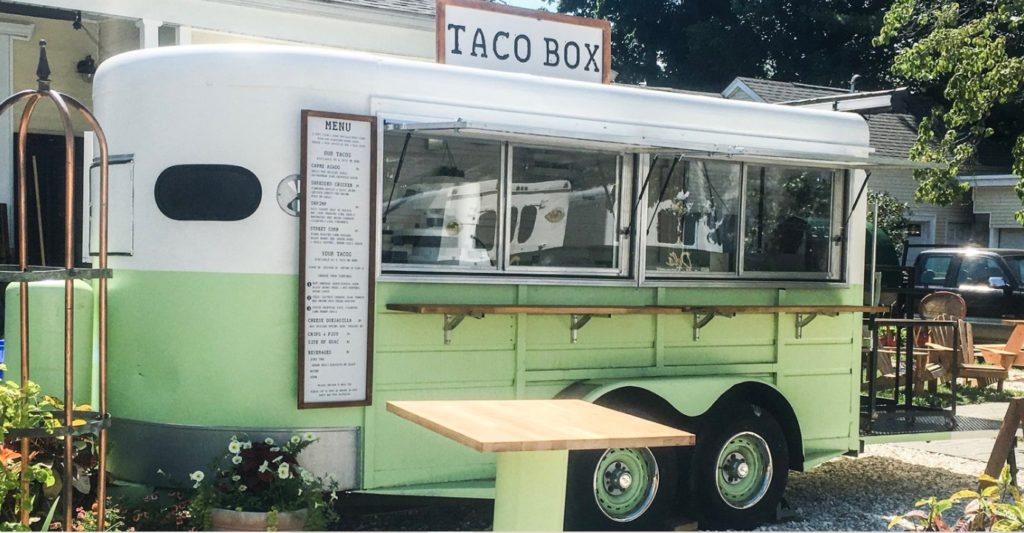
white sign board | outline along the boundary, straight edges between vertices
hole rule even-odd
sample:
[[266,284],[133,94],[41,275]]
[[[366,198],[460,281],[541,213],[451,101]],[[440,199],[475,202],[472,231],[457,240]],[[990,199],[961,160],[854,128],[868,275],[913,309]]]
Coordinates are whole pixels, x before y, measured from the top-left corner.
[[372,361],[373,268],[375,223],[374,194],[375,121],[370,117],[302,111],[302,159],[300,271],[300,343],[299,408],[369,405]]
[[610,83],[610,24],[606,21],[511,7],[475,0],[437,0],[437,61],[446,64],[603,83]]

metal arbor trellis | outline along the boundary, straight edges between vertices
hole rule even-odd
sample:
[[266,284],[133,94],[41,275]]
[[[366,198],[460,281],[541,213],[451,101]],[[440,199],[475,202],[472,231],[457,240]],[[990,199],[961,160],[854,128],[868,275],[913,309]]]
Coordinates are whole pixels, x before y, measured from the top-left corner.
[[[46,42],[42,39],[37,70],[38,88],[17,92],[0,103],[0,116],[17,103],[26,101],[20,120],[17,140],[18,178],[17,216],[19,265],[3,272],[0,281],[18,282],[20,286],[20,378],[23,389],[29,379],[29,281],[64,280],[64,404],[62,425],[51,432],[41,432],[37,429],[11,430],[9,434],[20,439],[22,467],[20,480],[22,495],[29,492],[28,468],[30,437],[64,437],[63,528],[70,531],[73,517],[73,440],[76,435],[95,433],[99,438],[98,481],[96,490],[98,530],[103,530],[105,521],[107,428],[110,424],[107,409],[107,281],[111,274],[107,267],[108,199],[108,155],[106,138],[96,118],[84,105],[71,96],[51,89],[49,80],[50,72],[46,54]],[[28,265],[27,237],[27,168],[26,159],[28,126],[37,104],[44,98],[51,100],[56,107],[64,129],[65,151],[65,232],[64,247],[65,259],[63,269]],[[74,267],[74,210],[75,160],[74,137],[69,106],[77,111],[94,132],[100,153],[99,240],[98,268],[84,269]],[[86,424],[75,425],[74,396],[74,356],[73,341],[74,319],[74,283],[76,279],[98,279],[98,331],[99,401],[98,412],[90,413]],[[21,507],[20,522],[27,526],[30,520],[28,505]],[[79,419],[85,414],[78,411]]]

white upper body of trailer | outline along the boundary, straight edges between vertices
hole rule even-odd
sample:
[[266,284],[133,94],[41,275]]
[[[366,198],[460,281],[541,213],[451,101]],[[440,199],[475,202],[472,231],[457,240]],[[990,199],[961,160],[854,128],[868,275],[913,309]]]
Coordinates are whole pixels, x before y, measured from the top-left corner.
[[[458,67],[343,51],[280,46],[220,45],[148,49],[121,54],[101,64],[94,81],[95,111],[107,134],[111,154],[132,154],[134,161],[131,221],[115,211],[110,225],[130,223],[134,229],[130,256],[112,258],[111,267],[145,270],[296,274],[298,266],[298,219],[280,210],[273,193],[281,179],[300,172],[300,109],[373,116],[392,123],[427,124],[471,134],[571,145],[603,147],[626,152],[670,152],[792,165],[808,164],[834,168],[864,168],[871,154],[867,124],[859,115],[738,101],[623,86],[598,84]],[[201,163],[238,165],[254,172],[263,184],[263,200],[254,215],[240,222],[179,222],[160,214],[151,194],[158,174],[170,166]],[[851,239],[851,265],[863,250],[862,205],[847,234]],[[851,268],[849,281],[858,276],[859,268]]]

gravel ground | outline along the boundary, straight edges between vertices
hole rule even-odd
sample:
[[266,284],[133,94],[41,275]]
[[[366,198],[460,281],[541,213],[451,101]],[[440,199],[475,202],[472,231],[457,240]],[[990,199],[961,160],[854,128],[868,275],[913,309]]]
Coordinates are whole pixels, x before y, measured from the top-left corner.
[[[958,490],[974,486],[978,475],[984,468],[984,463],[893,445],[872,445],[858,458],[839,458],[819,466],[806,473],[791,473],[786,494],[786,498],[795,514],[792,519],[763,526],[760,531],[885,531],[889,517],[911,510],[918,499],[930,496],[946,497]],[[381,513],[346,516],[340,526],[347,530],[466,531],[489,530],[493,508],[490,502],[474,502],[460,501]],[[945,516],[951,517],[955,511],[948,511]]]
[[[985,469],[982,463],[929,452],[908,449],[893,445],[872,445],[858,458],[837,458],[806,473],[791,473],[785,497],[797,515],[791,520],[768,525],[758,529],[766,531],[876,531],[885,530],[890,517],[913,509],[915,501],[928,496],[947,497],[958,490],[975,486],[977,477]],[[953,516],[955,510],[946,512],[947,518]]]

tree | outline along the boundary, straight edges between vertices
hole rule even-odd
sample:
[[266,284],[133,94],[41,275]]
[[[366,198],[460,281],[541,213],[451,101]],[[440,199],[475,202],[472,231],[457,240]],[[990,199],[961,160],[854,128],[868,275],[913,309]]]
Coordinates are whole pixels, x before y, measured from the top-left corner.
[[869,41],[882,25],[882,12],[891,0],[817,0],[813,2],[789,0],[559,0],[559,12],[608,19],[612,24],[613,67],[619,72],[619,81],[719,92],[736,76],[753,76],[816,84],[845,87],[854,74],[861,74],[865,86],[887,87],[890,75],[885,67],[890,63],[891,50],[869,47]]
[[[918,161],[948,163],[947,168],[919,170],[914,173],[919,182],[918,199],[946,206],[958,200],[967,186],[956,179],[965,166],[978,163],[979,148],[983,141],[1012,154],[1012,172],[1021,180],[1016,187],[1016,194],[1024,201],[1024,117],[1020,111],[1024,100],[1024,0],[965,0],[962,4],[952,0],[896,0],[885,16],[884,25],[874,41],[877,46],[890,45],[898,49],[892,69],[893,73],[925,89],[941,89],[941,101],[920,124],[917,141],[911,151],[911,157]],[[1016,218],[1024,224],[1024,211],[1017,211]]]
[[868,190],[868,220],[873,222],[872,213],[877,204],[878,220],[878,228],[887,234],[899,253],[903,251],[903,243],[908,239],[910,207],[907,203],[899,201],[888,192],[876,192]]

